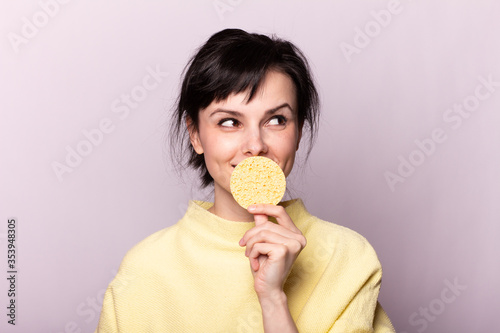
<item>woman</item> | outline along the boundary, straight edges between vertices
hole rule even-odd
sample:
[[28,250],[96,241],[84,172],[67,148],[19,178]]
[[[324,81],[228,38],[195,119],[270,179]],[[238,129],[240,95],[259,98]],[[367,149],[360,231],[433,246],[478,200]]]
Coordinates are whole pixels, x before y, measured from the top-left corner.
[[277,205],[254,205],[245,210],[232,197],[229,186],[231,173],[239,162],[250,156],[265,156],[277,162],[286,176],[290,175],[305,126],[309,133],[310,145],[315,137],[318,114],[318,98],[306,60],[300,51],[289,42],[235,29],[226,29],[212,36],[198,51],[188,65],[172,124],[171,143],[181,161],[184,151],[188,153],[188,165],[200,171],[203,187],[214,186],[214,202],[191,201],[184,217],[174,225],[149,236],[128,252],[106,293],[98,328],[99,332],[379,332],[394,332],[391,323],[377,301],[381,278],[381,267],[373,249],[363,237],[348,229],[319,219],[308,212],[300,199],[285,201]]

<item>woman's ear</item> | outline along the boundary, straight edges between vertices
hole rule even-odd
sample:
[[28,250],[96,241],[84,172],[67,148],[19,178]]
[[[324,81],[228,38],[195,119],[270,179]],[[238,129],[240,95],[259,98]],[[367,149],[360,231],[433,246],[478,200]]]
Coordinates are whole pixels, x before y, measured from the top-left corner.
[[196,127],[191,117],[187,116],[186,117],[186,123],[187,129],[189,133],[190,141],[196,153],[200,155],[204,152],[199,135],[198,129]]

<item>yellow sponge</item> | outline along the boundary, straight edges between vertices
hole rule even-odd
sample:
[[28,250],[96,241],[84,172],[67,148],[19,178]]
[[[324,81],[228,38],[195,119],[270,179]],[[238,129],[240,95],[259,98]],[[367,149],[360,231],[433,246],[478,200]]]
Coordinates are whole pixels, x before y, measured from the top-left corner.
[[230,189],[233,196],[238,203],[246,209],[249,205],[262,203],[275,205],[280,202],[285,192],[286,186],[286,181],[285,176],[279,165],[271,159],[260,156],[256,156],[247,158],[239,163],[235,168],[232,173],[230,181]]

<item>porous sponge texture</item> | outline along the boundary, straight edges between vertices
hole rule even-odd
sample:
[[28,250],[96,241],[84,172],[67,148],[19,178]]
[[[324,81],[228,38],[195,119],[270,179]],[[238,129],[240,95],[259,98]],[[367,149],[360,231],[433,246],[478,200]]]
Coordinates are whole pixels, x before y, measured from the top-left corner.
[[230,181],[230,189],[233,196],[238,203],[246,209],[253,204],[278,204],[281,200],[285,192],[286,186],[286,179],[284,174],[279,165],[271,159],[260,156],[254,156],[245,159],[238,164],[233,171]]

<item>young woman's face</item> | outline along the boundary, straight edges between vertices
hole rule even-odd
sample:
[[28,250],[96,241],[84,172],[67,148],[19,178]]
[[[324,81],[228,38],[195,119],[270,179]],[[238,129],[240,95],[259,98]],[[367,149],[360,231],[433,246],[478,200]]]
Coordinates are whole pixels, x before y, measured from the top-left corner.
[[260,88],[250,102],[246,104],[247,92],[231,95],[225,100],[218,102],[212,102],[207,108],[200,110],[198,132],[190,132],[191,143],[198,154],[203,153],[208,171],[214,180],[214,186],[224,190],[230,193],[230,176],[235,166],[244,159],[251,156],[265,156],[275,161],[282,169],[286,177],[291,172],[301,136],[297,115],[297,104],[295,88],[292,81],[287,75],[274,71],[269,71],[265,77]]

